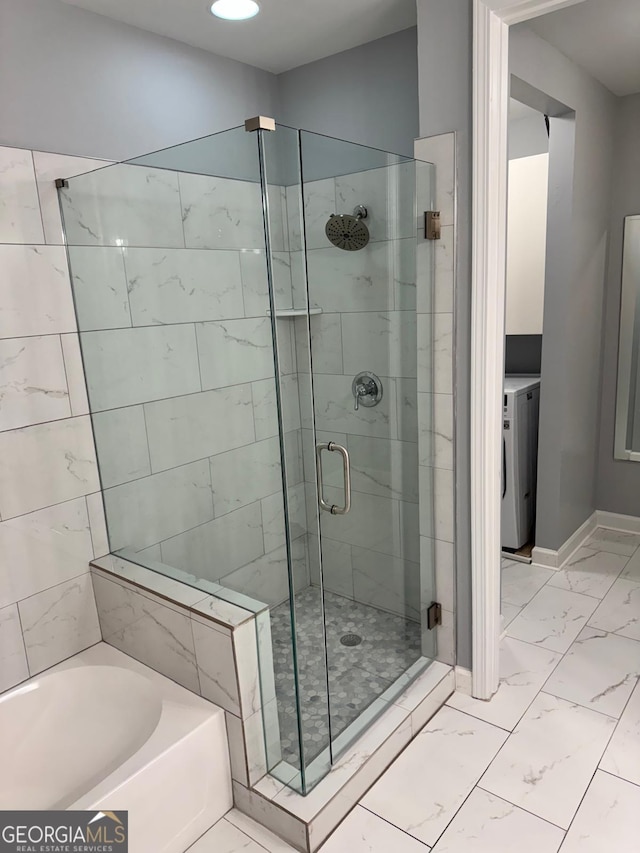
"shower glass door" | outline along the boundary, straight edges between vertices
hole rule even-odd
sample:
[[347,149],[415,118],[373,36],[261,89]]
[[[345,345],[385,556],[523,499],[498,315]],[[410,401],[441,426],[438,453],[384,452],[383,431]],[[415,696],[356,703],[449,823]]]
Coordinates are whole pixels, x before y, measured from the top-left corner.
[[[435,633],[426,628],[426,611],[434,592],[431,538],[420,539],[422,489],[424,517],[433,509],[429,478],[419,482],[419,463],[429,452],[418,444],[418,376],[417,263],[421,260],[422,303],[426,312],[432,288],[432,248],[419,233],[418,198],[423,212],[431,206],[432,165],[312,133],[279,126],[275,132],[263,134],[265,182],[285,186],[287,277],[279,276],[283,260],[273,253],[273,282],[279,325],[286,321],[292,330],[296,393],[282,399],[281,421],[288,422],[292,405],[299,420],[305,495],[289,501],[289,526],[294,536],[304,529],[308,575],[302,580],[291,574],[292,591],[281,621],[272,614],[272,632],[286,623],[292,634],[295,683],[289,685],[301,709],[297,719],[302,790],[308,791],[341,754],[435,656]],[[429,441],[431,394],[423,393],[420,400],[420,420]],[[280,686],[280,705],[292,701]],[[430,350],[430,338],[423,342],[423,351]],[[281,740],[284,716],[279,714]],[[420,326],[428,333],[428,320]]]

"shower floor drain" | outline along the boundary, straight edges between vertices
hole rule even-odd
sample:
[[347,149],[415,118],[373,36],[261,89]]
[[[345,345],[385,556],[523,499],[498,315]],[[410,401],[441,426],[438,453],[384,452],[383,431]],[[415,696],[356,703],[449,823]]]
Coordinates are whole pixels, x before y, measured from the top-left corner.
[[356,646],[362,643],[362,638],[360,635],[353,633],[349,633],[342,636],[340,640],[340,643],[345,646],[351,647]]

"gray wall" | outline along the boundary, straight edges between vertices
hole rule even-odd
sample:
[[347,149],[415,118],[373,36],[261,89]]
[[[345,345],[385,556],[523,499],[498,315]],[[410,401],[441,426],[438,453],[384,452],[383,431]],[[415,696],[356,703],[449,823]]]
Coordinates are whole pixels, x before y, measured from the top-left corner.
[[456,458],[456,547],[457,581],[456,621],[457,635],[457,663],[465,668],[471,666],[470,469],[470,352],[471,172],[472,0],[418,0],[418,48],[420,137],[456,131],[457,209],[458,244],[456,250],[455,338]]
[[640,516],[640,464],[613,459],[613,454],[621,282],[623,223],[625,215],[640,214],[640,94],[619,99],[615,135],[614,173],[612,183],[611,228],[606,296],[606,315],[603,338],[604,356],[597,498],[597,509]]
[[56,0],[0,0],[0,144],[120,160],[241,124],[249,115],[278,113],[277,82],[275,75],[106,18]]
[[[601,346],[605,265],[609,223],[609,206],[616,99],[606,88],[521,24],[510,31],[511,73],[575,111],[575,118],[553,119],[550,144],[550,201],[545,298],[545,326],[543,338],[538,499],[537,545],[554,550],[560,547],[595,509],[597,454],[600,413]],[[574,144],[572,200],[561,188],[566,184]],[[556,210],[553,201],[554,187],[558,189]]]
[[539,117],[529,117],[509,122],[508,156],[510,160],[538,155],[549,151],[549,139],[545,126],[544,115],[540,113]]
[[418,135],[417,29],[411,28],[292,70],[279,75],[280,119],[283,123],[413,157],[413,141]]

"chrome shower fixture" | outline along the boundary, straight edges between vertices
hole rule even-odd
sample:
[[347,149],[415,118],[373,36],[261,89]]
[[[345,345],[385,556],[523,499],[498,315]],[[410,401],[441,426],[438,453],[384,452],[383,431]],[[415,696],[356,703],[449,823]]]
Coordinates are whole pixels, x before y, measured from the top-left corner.
[[338,248],[348,251],[355,251],[366,247],[370,239],[369,230],[363,221],[368,215],[367,208],[363,205],[358,205],[354,210],[353,215],[341,214],[333,214],[329,219],[325,228],[326,235],[330,242]]

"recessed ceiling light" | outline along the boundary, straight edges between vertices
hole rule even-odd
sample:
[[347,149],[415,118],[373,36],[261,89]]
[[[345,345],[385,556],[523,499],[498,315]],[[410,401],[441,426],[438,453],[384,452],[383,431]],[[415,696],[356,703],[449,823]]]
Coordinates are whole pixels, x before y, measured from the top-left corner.
[[257,0],[215,0],[211,7],[211,13],[220,18],[227,20],[245,20],[254,17],[261,10]]

